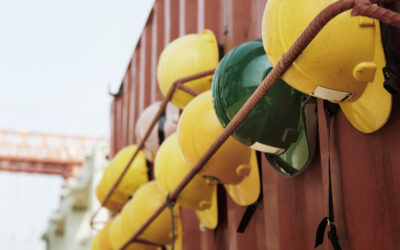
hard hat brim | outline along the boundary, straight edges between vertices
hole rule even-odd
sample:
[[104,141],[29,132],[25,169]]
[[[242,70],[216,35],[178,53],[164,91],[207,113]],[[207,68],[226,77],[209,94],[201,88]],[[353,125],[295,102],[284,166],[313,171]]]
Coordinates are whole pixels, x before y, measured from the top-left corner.
[[383,88],[383,82],[377,83],[382,85],[382,89],[378,86],[372,86],[375,83],[370,83],[372,87],[366,89],[361,97],[357,100],[353,102],[349,103],[340,103],[340,106],[346,117],[352,125],[354,127],[358,130],[364,133],[370,133],[374,132],[378,130],[385,125],[388,120],[390,116],[392,104],[392,96],[385,90]]
[[360,98],[352,102],[344,102],[339,104],[346,117],[353,126],[358,130],[364,133],[371,133],[376,131],[383,127],[389,119],[392,107],[392,97],[390,93],[385,90],[383,85],[384,79],[383,73],[380,71],[384,64],[384,60],[379,68],[378,68],[373,82],[368,83]]
[[290,145],[288,149],[281,154],[277,155],[265,153],[266,158],[272,167],[276,170],[281,174],[287,176],[294,176],[300,173],[307,167],[314,157],[315,151],[317,128],[317,122],[316,105],[314,101],[313,102],[306,104],[304,108],[304,112],[301,112],[299,127],[300,132],[296,142]]
[[[385,57],[382,45],[381,35],[375,35],[375,41],[374,60],[377,65],[377,67],[373,81],[366,84],[366,88],[358,99],[352,102],[348,102],[340,103],[340,106],[346,117],[355,128],[360,131],[366,133],[371,133],[376,131],[385,125],[390,116],[392,105],[392,97],[390,93],[385,90],[383,84],[385,79],[382,70],[386,63]],[[378,30],[378,34],[380,34],[380,28],[379,24],[375,26]]]
[[249,175],[242,180],[239,184],[235,185],[226,184],[224,185],[227,192],[234,202],[239,205],[243,206],[247,206],[256,202],[260,194],[260,178],[258,166],[257,159],[255,151],[252,151],[250,161],[251,170]]
[[218,223],[218,210],[217,191],[217,185],[214,185],[213,192],[212,196],[211,207],[205,210],[200,211],[200,210],[195,211],[197,217],[201,223],[202,224],[207,228],[211,229],[215,229],[217,227]]

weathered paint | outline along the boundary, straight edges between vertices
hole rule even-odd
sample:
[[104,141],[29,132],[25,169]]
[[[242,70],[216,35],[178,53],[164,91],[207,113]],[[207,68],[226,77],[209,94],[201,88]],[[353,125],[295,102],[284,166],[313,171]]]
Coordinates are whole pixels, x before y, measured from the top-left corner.
[[[394,97],[392,117],[384,128],[373,134],[362,134],[353,128],[340,112],[334,126],[335,137],[331,151],[336,223],[341,243],[344,249],[400,249],[400,167],[400,141],[395,139],[400,137],[400,106],[398,97]],[[244,234],[237,234],[236,230],[245,208],[235,205],[225,193],[223,188],[219,188],[220,224],[217,231],[201,229],[193,212],[182,208],[184,249],[196,250],[287,249],[314,249],[316,227],[321,219],[328,215],[328,185],[327,170],[328,150],[323,112],[319,110],[319,135],[320,144],[314,160],[305,172],[294,178],[282,177],[272,169],[264,159],[262,165],[262,173],[264,198]],[[120,94],[115,96],[111,108],[112,114],[111,151],[113,155],[125,145],[135,143],[134,126],[140,112],[151,103],[162,98],[161,92],[156,85],[156,72],[157,60],[163,49],[169,42],[183,34],[198,32],[206,28],[213,30],[226,53],[240,43],[261,37],[261,19],[266,0],[156,0],[153,10],[144,29],[124,78]],[[393,41],[400,41],[400,33],[393,29]],[[331,249],[327,238],[319,249]],[[389,6],[399,11],[400,4]]]

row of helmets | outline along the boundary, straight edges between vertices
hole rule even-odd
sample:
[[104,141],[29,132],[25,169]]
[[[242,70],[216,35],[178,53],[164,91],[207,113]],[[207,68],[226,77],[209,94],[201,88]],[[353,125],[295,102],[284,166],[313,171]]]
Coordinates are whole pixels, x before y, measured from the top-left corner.
[[[172,104],[168,104],[165,111],[152,131],[149,138],[146,142],[143,150],[139,150],[133,161],[131,161],[138,146],[132,145],[125,147],[118,152],[106,168],[96,190],[97,199],[102,203],[111,189],[118,179],[127,165],[130,164],[127,171],[108,200],[104,205],[114,216],[93,239],[91,249],[108,250],[115,250],[120,249],[158,208],[165,201],[166,196],[155,181],[152,181],[151,167],[161,142],[175,132],[179,115],[179,109]],[[126,249],[129,250],[156,250],[160,248],[156,246],[166,246],[169,250],[172,235],[171,228],[172,220],[170,212],[165,210],[157,218],[139,237],[142,240],[152,243],[151,245],[142,242],[130,244]],[[141,141],[146,131],[142,127],[147,128],[150,124],[161,103],[157,102],[144,109],[137,122],[135,133],[137,140]],[[181,227],[179,219],[179,209],[174,207],[173,211],[176,237],[175,244],[175,249],[179,250],[181,243]]]
[[[192,88],[203,93],[195,98],[182,91],[177,91],[172,98],[172,103],[184,109],[179,122],[177,135],[181,153],[192,167],[214,141],[259,85],[272,68],[260,40],[249,41],[233,49],[218,63],[210,64],[211,57],[217,59],[217,45],[214,34],[208,29],[198,35],[187,35],[172,42],[163,52],[160,57],[158,69],[158,78],[160,87],[165,95],[175,81],[188,74],[195,74],[216,66],[215,76],[198,79],[187,84]],[[279,80],[227,141],[223,145],[201,170],[200,175],[211,180],[215,180],[224,184],[228,193],[239,205],[247,205],[257,200],[259,193],[259,174],[255,150],[265,153],[266,158],[274,168],[284,175],[292,176],[302,171],[312,159],[316,138],[316,108],[315,101],[309,101],[305,104],[305,95]],[[191,71],[185,74],[188,64]],[[203,56],[207,56],[207,60],[202,60]],[[206,45],[201,46],[202,42]],[[212,42],[213,46],[208,45]]]
[[[92,240],[91,250],[120,250],[124,245],[157,209],[165,200],[166,196],[160,189],[155,181],[151,181],[142,185],[134,194],[132,198],[124,206],[121,212],[108,221],[98,234]],[[174,235],[176,239],[174,242],[175,249],[180,250],[182,243],[182,232],[179,214],[179,210],[177,207],[173,209],[173,219],[169,211],[164,210],[140,236],[139,239],[146,242],[135,242],[128,245],[127,250],[157,250],[161,246],[166,246],[169,250],[172,236],[171,226],[173,221],[175,226]]]
[[[179,109],[169,104],[145,143],[144,149],[139,152],[132,162],[130,161],[138,145],[128,146],[119,151],[105,170],[102,178],[96,189],[98,200],[102,202],[123,171],[126,165],[130,163],[128,170],[115,190],[111,195],[105,207],[114,213],[118,213],[102,230],[93,240],[93,248],[106,249],[120,249],[123,245],[156,210],[166,198],[167,194],[174,190],[181,181],[221,132],[223,128],[214,112],[210,88],[213,77],[209,76],[188,83],[190,87],[202,93],[195,98],[178,89],[170,102],[184,108],[183,114],[179,115]],[[260,179],[255,151],[231,137],[227,141],[210,160],[199,174],[194,177],[178,196],[174,213],[175,234],[176,238],[175,249],[179,249],[181,238],[178,206],[194,210],[201,224],[208,228],[216,228],[218,221],[217,192],[217,183],[223,183],[228,193],[237,204],[244,205],[250,205],[258,199],[260,191]],[[162,65],[172,65],[162,62],[174,47],[189,46],[186,60],[190,62],[202,55],[208,55],[212,52],[212,64],[208,61],[190,74],[203,71],[217,67],[219,60],[218,45],[214,35],[211,31],[207,30],[200,34],[193,34],[185,36],[172,42],[162,53],[159,65],[159,75],[162,70]],[[168,245],[171,239],[171,220],[168,211],[164,211],[138,238],[160,245]],[[141,140],[160,106],[159,101],[145,109],[141,114],[136,124],[136,140]],[[134,242],[128,249],[144,249],[143,244]],[[174,79],[169,80],[170,84],[185,75],[176,75]],[[206,47],[196,53],[196,47]],[[155,180],[151,181],[152,176],[153,169]],[[183,100],[180,106],[176,100]],[[101,240],[109,242],[100,244]],[[150,249],[155,247],[146,245]],[[159,79],[160,84],[165,82]]]
[[[155,126],[144,146],[144,150],[140,150],[122,179],[120,183],[110,197],[105,207],[112,212],[119,212],[139,187],[146,183],[152,178],[149,169],[149,164],[153,162],[160,143],[168,136],[175,132],[179,116],[179,109],[169,103],[166,108],[159,121]],[[96,194],[99,201],[102,202],[129,162],[137,149],[137,145],[130,145],[120,150],[106,168],[102,178],[96,189]],[[140,141],[145,135],[145,130],[150,124],[153,118],[159,109],[161,102],[156,102],[145,109],[140,116],[137,122],[135,133],[137,140]]]
[[[223,184],[229,196],[239,205],[245,206],[256,202],[260,193],[260,172],[256,151],[262,152],[270,165],[282,175],[291,176],[299,174],[313,159],[317,134],[316,101],[312,96],[338,103],[347,118],[356,129],[366,133],[374,132],[383,126],[390,117],[392,97],[384,88],[382,69],[386,63],[381,39],[379,22],[373,19],[352,17],[348,11],[333,19],[316,37],[281,78],[261,100],[233,133],[178,196],[176,204],[195,211],[200,222],[207,228],[216,228],[218,221],[217,194],[216,187],[218,183]],[[219,61],[220,56],[217,41],[212,31],[206,30],[199,34],[191,34],[178,38],[166,47],[159,58],[157,77],[161,91],[165,95],[176,80],[215,68],[215,74],[188,82],[184,84],[200,93],[196,98],[180,89],[176,90],[167,109],[151,133],[144,150],[140,151],[106,206],[112,212],[123,211],[112,219],[95,238],[93,245],[105,238],[109,239],[109,248],[98,249],[118,249],[152,214],[166,198],[167,194],[174,190],[244,104],[282,56],[290,47],[313,18],[333,1],[311,1],[295,3],[288,0],[269,0],[264,11],[262,39],[246,42],[233,49]],[[97,196],[101,202],[130,159],[137,146],[133,145],[121,150],[106,169],[97,190]],[[139,238],[161,245],[168,245],[172,234],[170,226],[173,220],[165,210]],[[136,136],[139,141],[158,110],[160,103],[155,103],[142,113],[136,125]],[[174,209],[174,223],[176,227],[176,249],[180,248],[181,232],[178,209]],[[128,249],[154,249],[154,247],[135,243]],[[154,170],[155,180],[149,181],[153,178],[150,170]],[[184,110],[180,116],[178,108]]]

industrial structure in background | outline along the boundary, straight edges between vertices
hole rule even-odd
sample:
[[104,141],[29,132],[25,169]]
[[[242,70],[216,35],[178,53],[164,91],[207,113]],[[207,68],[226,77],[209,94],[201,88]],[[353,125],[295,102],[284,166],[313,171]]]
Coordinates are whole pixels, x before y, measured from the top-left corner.
[[60,135],[41,133],[22,131],[0,130],[0,171],[40,174],[58,175],[64,178],[63,190],[60,199],[60,206],[58,210],[51,214],[47,231],[42,237],[46,242],[47,250],[54,250],[69,249],[84,250],[89,249],[92,232],[89,225],[90,216],[92,212],[91,208],[99,206],[94,198],[94,187],[107,163],[109,145],[105,138],[96,138]]
[[[206,229],[200,225],[193,211],[181,208],[183,249],[197,250],[222,249],[240,250],[245,249],[314,249],[315,233],[319,223],[328,213],[328,162],[331,155],[332,177],[336,223],[341,244],[344,249],[397,249],[400,245],[400,173],[399,167],[400,163],[400,141],[393,139],[400,136],[400,105],[398,96],[394,96],[392,114],[387,124],[380,130],[372,134],[364,134],[353,128],[341,110],[337,115],[334,126],[335,139],[329,152],[324,114],[321,108],[318,113],[319,127],[319,141],[315,158],[304,173],[292,178],[283,177],[274,170],[265,158],[262,159],[261,174],[263,198],[257,204],[256,210],[244,233],[238,233],[237,229],[246,208],[235,204],[222,188],[218,189],[219,222],[216,230]],[[163,97],[156,83],[157,62],[162,51],[171,41],[185,34],[202,32],[206,28],[214,32],[221,49],[225,54],[237,46],[247,41],[261,38],[261,23],[266,0],[241,1],[237,0],[156,0],[127,69],[121,85],[114,94],[112,109],[111,156],[127,145],[138,143],[134,133],[136,121],[145,108]],[[399,30],[392,30],[392,45],[399,45],[400,34]],[[400,11],[400,4],[387,4],[389,8]],[[329,249],[329,240],[320,248]]]
[[74,136],[70,136],[22,131],[0,130],[0,171],[18,172],[61,175],[64,179],[76,177],[82,164],[85,160],[87,155],[91,154],[93,149],[96,144],[105,140],[101,138],[94,138]]
[[[103,171],[108,163],[107,159],[109,147],[109,144],[103,141],[96,144],[84,164],[81,166],[79,175],[74,178],[68,178],[61,193],[59,208],[50,215],[47,231],[43,234],[42,239],[46,242],[47,250],[85,250],[89,249],[93,232],[91,230],[89,221],[92,213],[99,205],[95,197],[95,187],[101,177]],[[108,213],[99,215],[99,219],[105,221],[108,219]]]

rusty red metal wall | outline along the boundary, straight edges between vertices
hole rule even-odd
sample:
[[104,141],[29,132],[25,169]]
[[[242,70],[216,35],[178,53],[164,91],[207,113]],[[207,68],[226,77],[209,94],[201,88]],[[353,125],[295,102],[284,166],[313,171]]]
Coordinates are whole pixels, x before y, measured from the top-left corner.
[[[371,134],[360,133],[351,126],[341,112],[338,116],[334,128],[336,136],[331,153],[334,157],[332,161],[335,211],[339,237],[344,249],[400,249],[400,139],[400,106],[398,97],[394,97],[392,116],[387,125],[378,132]],[[186,210],[182,211],[185,250],[228,249],[232,250],[251,249],[314,249],[315,233],[318,224],[322,218],[328,215],[327,189],[328,185],[327,170],[327,155],[326,130],[322,119],[320,119],[319,135],[320,149],[312,163],[305,172],[294,178],[286,178],[279,175],[263,160],[262,167],[263,189],[264,196],[262,204],[255,214],[244,234],[238,234],[236,230],[245,208],[235,205],[225,193],[223,189],[219,190],[220,222],[217,232],[201,229],[193,212]],[[134,131],[135,122],[143,109],[153,102],[162,98],[156,82],[156,72],[157,60],[164,47],[172,40],[184,34],[198,32],[206,28],[213,30],[226,52],[241,43],[261,36],[261,20],[266,0],[156,0],[154,6],[124,77],[120,93],[114,97],[111,109],[112,115],[111,149],[112,155],[124,146],[135,142]],[[331,249],[326,238],[320,249]],[[394,41],[400,41],[398,32],[393,34]],[[319,118],[323,118],[322,110],[319,110]]]

